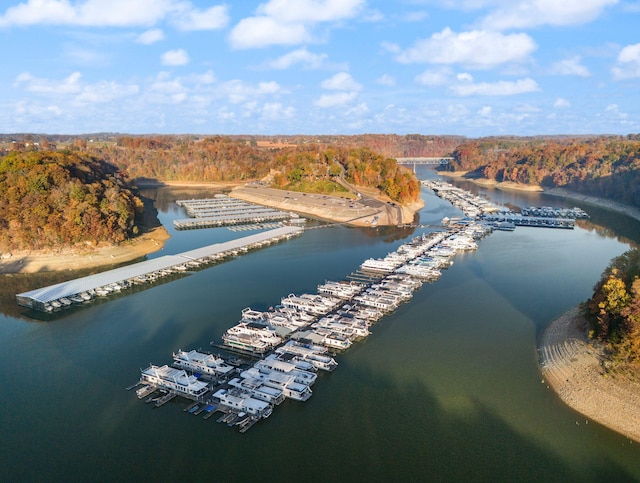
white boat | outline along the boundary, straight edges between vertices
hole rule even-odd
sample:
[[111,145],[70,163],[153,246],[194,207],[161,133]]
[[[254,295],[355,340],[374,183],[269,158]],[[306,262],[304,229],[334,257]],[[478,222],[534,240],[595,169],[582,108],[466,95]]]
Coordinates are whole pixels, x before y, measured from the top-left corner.
[[331,314],[333,315],[323,317],[312,326],[320,328],[324,328],[349,338],[352,340],[366,337],[370,334],[366,322],[360,319],[353,317],[348,317],[336,314]]
[[293,354],[285,353],[270,353],[264,360],[276,360],[286,362],[294,365],[298,369],[303,371],[312,372],[317,372],[317,367],[310,362],[298,357]]
[[231,387],[235,387],[251,393],[251,397],[262,400],[274,405],[278,405],[284,401],[285,397],[284,393],[282,389],[268,386],[258,379],[250,378],[233,378],[228,383]]
[[[288,296],[281,299],[281,304],[283,307],[305,312],[314,315],[323,315],[331,310],[322,300],[316,299],[312,296],[310,297],[298,296],[290,293]],[[319,296],[315,296],[321,298]]]
[[273,406],[268,402],[253,398],[250,393],[236,388],[230,389],[220,389],[211,397],[220,404],[239,411],[246,412],[250,414],[264,418],[270,416],[273,410]]
[[233,348],[252,352],[263,353],[275,347],[280,344],[282,340],[271,326],[255,321],[242,321],[225,332],[222,337],[224,344]]
[[242,372],[241,377],[248,379],[255,379],[260,381],[267,386],[281,389],[285,397],[296,400],[305,401],[311,397],[312,393],[309,385],[296,382],[294,377],[277,371],[261,371],[254,367]]
[[309,362],[314,365],[317,369],[328,371],[333,371],[337,366],[337,362],[331,357],[327,355],[327,351],[325,347],[313,345],[291,340],[284,345],[276,349],[276,353],[283,354],[289,354],[298,358]]
[[399,264],[389,261],[381,259],[373,259],[371,258],[366,260],[360,265],[360,269],[364,271],[384,273],[392,273]]
[[317,333],[322,336],[322,344],[326,346],[333,349],[345,350],[351,347],[352,342],[349,338],[335,333],[327,330],[320,329],[316,329],[313,331]]
[[188,352],[180,350],[176,353],[173,352],[174,364],[180,368],[193,372],[219,377],[229,376],[234,371],[234,367],[227,364],[223,359],[212,354],[203,353],[193,350]]
[[381,310],[385,312],[391,312],[397,308],[397,303],[393,300],[389,298],[376,296],[369,293],[365,293],[353,298],[355,301],[362,305],[373,307]]
[[347,300],[351,298],[362,291],[365,285],[355,282],[348,282],[342,281],[340,282],[328,281],[318,286],[318,293],[330,295]]
[[415,264],[406,264],[399,268],[396,272],[410,275],[424,280],[434,280],[440,277],[441,273],[438,269],[427,265]]
[[295,382],[311,386],[316,382],[317,374],[313,372],[299,369],[294,364],[280,360],[267,358],[256,362],[253,366],[261,372],[279,372],[289,376],[293,376]]
[[174,391],[179,394],[197,398],[203,396],[207,391],[207,382],[199,381],[194,375],[188,375],[185,370],[170,367],[166,365],[162,366],[151,365],[151,366],[143,370],[141,376],[141,382],[153,385]]

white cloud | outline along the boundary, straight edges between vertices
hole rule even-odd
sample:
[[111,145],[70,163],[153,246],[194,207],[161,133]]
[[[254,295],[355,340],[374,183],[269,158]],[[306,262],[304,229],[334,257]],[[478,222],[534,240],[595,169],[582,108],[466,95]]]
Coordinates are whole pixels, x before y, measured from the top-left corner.
[[574,57],[570,58],[557,62],[552,65],[552,72],[559,75],[573,75],[583,77],[589,77],[591,74],[585,66],[581,64],[581,58],[579,55]]
[[364,5],[364,0],[271,0],[257,7],[255,16],[242,19],[232,30],[229,38],[232,46],[239,49],[264,47],[272,45],[293,45],[310,42],[315,24],[325,22],[335,22],[356,16],[361,10]]
[[335,107],[349,103],[358,96],[358,92],[362,89],[362,85],[354,80],[350,74],[345,72],[340,72],[321,82],[321,88],[337,92],[328,94],[324,94],[314,101],[314,105],[323,108]]
[[302,48],[290,52],[266,64],[269,67],[275,69],[287,69],[296,64],[301,64],[308,68],[313,69],[320,68],[327,58],[327,54],[316,54],[309,52],[306,48]]
[[345,72],[340,72],[329,78],[322,81],[321,86],[322,88],[331,90],[354,91],[358,91],[362,89],[362,85],[355,81],[351,75]]
[[448,115],[456,117],[466,116],[469,114],[469,110],[465,105],[461,104],[450,104],[452,105],[448,105],[446,110]]
[[67,96],[69,102],[77,104],[97,104],[109,102],[117,99],[137,94],[139,91],[139,86],[134,84],[122,84],[112,81],[100,81],[94,84],[86,84],[82,82],[82,76],[78,71],[61,80],[56,80],[40,78],[35,77],[26,72],[19,75],[14,83],[14,87],[22,87],[28,92],[40,94],[49,98],[52,95],[63,96]]
[[431,70],[427,70],[416,76],[415,80],[418,84],[433,87],[448,84],[450,80],[452,74],[450,69],[446,68]]
[[136,42],[142,44],[146,45],[150,45],[159,41],[163,40],[165,37],[164,32],[160,29],[151,29],[146,31],[141,34],[136,38]]
[[617,4],[619,0],[514,0],[514,1],[498,3],[499,7],[481,21],[483,28],[494,30],[521,29],[543,25],[563,26],[568,25],[578,25],[594,21],[607,7]]
[[616,118],[621,119],[626,119],[628,116],[628,114],[619,110],[619,106],[616,104],[610,104],[606,106],[605,111],[606,115]]
[[0,27],[36,25],[73,25],[89,27],[117,27],[152,26],[163,20],[168,19],[184,30],[222,28],[228,21],[225,6],[215,6],[203,11],[195,9],[189,0],[85,0],[72,3],[68,0],[27,0],[27,1],[8,8],[0,18]]
[[349,109],[345,112],[345,116],[349,116],[358,117],[368,114],[370,110],[367,104],[363,102],[363,103],[357,105]]
[[249,99],[266,95],[279,93],[281,91],[281,87],[274,81],[266,82],[261,82],[256,86],[240,80],[232,80],[224,83],[219,87],[219,92],[228,99],[231,103],[235,104],[245,102]]
[[240,49],[263,47],[274,45],[294,45],[307,42],[311,40],[311,35],[303,24],[282,24],[269,17],[250,17],[242,20],[234,27],[230,35],[230,40],[233,47]]
[[557,109],[563,108],[567,108],[571,106],[570,102],[563,98],[557,98],[554,103],[553,106],[555,108],[559,108]]
[[478,111],[478,115],[481,117],[488,117],[491,115],[492,111],[492,107],[490,106],[484,106]]
[[139,86],[131,84],[129,85],[124,85],[113,82],[101,81],[96,84],[86,86],[79,95],[75,99],[77,102],[95,104],[111,102],[118,99],[134,95],[139,92]]
[[396,83],[396,78],[387,74],[384,74],[377,79],[376,78],[376,82],[381,85],[390,86],[394,86]]
[[265,103],[262,107],[261,111],[261,115],[263,119],[268,120],[277,120],[290,119],[294,117],[296,112],[295,108],[291,107],[285,107],[280,103]]
[[397,60],[402,63],[460,64],[473,68],[488,68],[511,62],[524,62],[537,47],[532,38],[525,34],[504,34],[497,32],[479,30],[457,33],[446,27],[442,32],[433,34],[430,38],[417,41],[413,47],[399,53]]
[[466,73],[461,73],[457,74],[456,78],[460,81],[463,82],[473,82],[473,77],[471,74],[464,72]]
[[640,43],[637,44],[629,45],[623,48],[618,55],[617,60],[617,65],[612,68],[612,73],[616,79],[636,78],[640,77]]
[[338,92],[330,94],[324,94],[314,101],[314,105],[323,108],[328,108],[346,104],[350,102],[356,98],[357,92],[351,91],[353,92]]
[[188,64],[190,59],[187,53],[184,49],[177,49],[173,50],[170,50],[164,53],[161,57],[161,61],[163,65],[170,66],[179,66]]
[[19,75],[14,83],[15,87],[24,86],[26,91],[44,94],[72,94],[80,92],[82,88],[80,83],[81,75],[79,72],[74,72],[66,78],[61,80],[54,80],[34,77],[30,73],[26,72]]
[[468,83],[451,86],[452,92],[460,96],[482,95],[487,96],[503,96],[514,95],[531,92],[540,91],[539,87],[535,81],[529,78],[525,78],[514,82],[508,81],[500,81],[493,83]]
[[178,29],[186,31],[207,30],[216,30],[226,27],[229,22],[228,7],[224,5],[220,5],[211,7],[203,11],[197,9],[189,8],[182,11],[173,18],[172,22]]
[[359,13],[365,2],[364,0],[270,0],[265,4],[261,4],[257,10],[258,14],[270,17],[278,20],[284,23],[303,22],[324,22],[335,21],[353,17]]

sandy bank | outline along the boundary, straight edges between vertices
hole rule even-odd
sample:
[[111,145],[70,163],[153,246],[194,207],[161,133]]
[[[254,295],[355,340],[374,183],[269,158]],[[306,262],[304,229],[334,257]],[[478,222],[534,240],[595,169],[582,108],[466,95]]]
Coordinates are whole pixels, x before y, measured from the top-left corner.
[[578,308],[574,308],[556,319],[548,326],[538,344],[538,350],[543,382],[552,388],[567,405],[589,418],[640,443],[640,384],[620,376],[604,375],[601,365],[603,358],[602,348],[587,339],[587,322],[580,314]]
[[0,261],[0,273],[31,273],[51,271],[76,270],[118,264],[134,260],[159,250],[163,247],[164,243],[171,236],[163,227],[156,227],[134,239],[117,245],[93,249],[65,249],[56,251],[28,252],[18,252],[4,255]]
[[185,188],[211,188],[223,190],[230,190],[247,182],[246,180],[242,181],[223,181],[219,182],[177,181],[162,181],[154,179],[144,178],[137,178],[134,183],[140,188],[180,187]]
[[561,188],[553,188],[544,190],[545,194],[562,197],[579,201],[596,206],[604,208],[621,213],[625,215],[640,221],[640,209],[614,201],[598,197],[577,193]]
[[441,175],[456,178],[462,178],[465,180],[481,185],[495,187],[499,189],[538,192],[545,191],[540,185],[530,185],[512,182],[499,182],[491,179],[474,177],[465,177],[468,173],[467,171],[447,172],[437,172]]

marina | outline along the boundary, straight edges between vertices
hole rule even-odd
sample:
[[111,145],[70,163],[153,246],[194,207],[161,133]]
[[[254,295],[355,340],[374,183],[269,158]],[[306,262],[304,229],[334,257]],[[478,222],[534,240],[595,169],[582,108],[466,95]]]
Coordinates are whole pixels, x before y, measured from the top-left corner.
[[[478,221],[482,220],[493,229],[505,231],[513,231],[516,226],[574,229],[576,220],[589,218],[588,214],[583,210],[579,208],[531,207],[523,207],[519,213],[498,206],[481,197],[468,192],[443,181],[431,180],[422,180],[422,185],[434,191],[436,195],[450,202],[455,206],[462,210],[466,218]],[[453,220],[445,218],[442,223],[449,223]],[[459,222],[463,220],[455,220]]]
[[[225,331],[222,336],[222,344],[212,340],[210,345],[247,357],[242,364],[233,367],[221,356],[192,350],[175,352],[173,367],[152,365],[142,371],[140,382],[179,395],[202,405],[214,405],[224,413],[218,420],[243,432],[260,420],[268,417],[285,398],[301,401],[310,399],[318,371],[333,372],[338,365],[333,356],[370,336],[372,325],[411,299],[413,294],[425,281],[434,282],[441,276],[441,270],[451,265],[453,257],[459,252],[478,249],[476,240],[490,233],[490,227],[476,223],[451,224],[446,230],[421,235],[403,244],[383,258],[365,260],[356,272],[341,281],[327,281],[317,286],[317,293],[290,294],[281,298],[280,303],[266,311],[258,311],[248,307],[242,310],[239,322]],[[245,415],[251,418],[249,425]]]
[[[311,396],[317,370],[332,371],[338,367],[333,355],[344,351],[370,335],[372,325],[410,300],[423,283],[438,281],[443,270],[452,265],[455,254],[478,249],[477,241],[497,229],[504,229],[508,226],[536,226],[573,228],[574,219],[588,217],[582,210],[528,209],[528,215],[509,212],[480,197],[444,182],[422,181],[424,185],[464,212],[465,218],[445,218],[441,229],[414,238],[383,257],[365,259],[356,271],[339,281],[328,280],[317,286],[317,293],[290,294],[281,298],[280,303],[266,311],[257,311],[248,307],[242,310],[240,321],[223,333],[221,345],[211,340],[212,346],[247,356],[254,361],[234,369],[218,356],[191,351],[174,354],[175,364],[182,372],[174,373],[165,367],[152,366],[142,371],[140,383],[152,385],[204,404],[214,404],[226,413],[218,420],[245,432],[248,428],[242,415],[249,414],[252,418],[251,425],[268,416],[286,398],[306,402]],[[200,202],[192,201],[189,209],[207,213],[207,200]],[[174,377],[149,377],[164,371]],[[215,372],[219,365],[228,368],[223,374]],[[177,379],[181,381],[178,391],[174,386]],[[560,213],[570,218],[557,218]]]

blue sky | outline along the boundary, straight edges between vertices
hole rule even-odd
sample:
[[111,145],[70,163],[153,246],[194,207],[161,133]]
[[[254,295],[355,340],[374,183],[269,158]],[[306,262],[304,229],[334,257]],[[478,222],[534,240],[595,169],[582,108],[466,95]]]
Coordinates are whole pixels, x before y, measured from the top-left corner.
[[23,132],[77,134],[91,132],[233,134],[329,134],[388,133],[457,134],[466,136],[560,134],[624,134],[640,132],[640,0],[280,0],[219,2],[198,0],[6,0],[0,4],[0,109],[0,133]]

